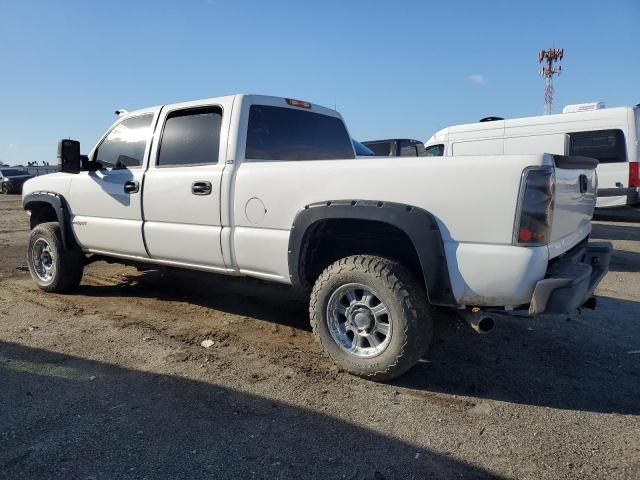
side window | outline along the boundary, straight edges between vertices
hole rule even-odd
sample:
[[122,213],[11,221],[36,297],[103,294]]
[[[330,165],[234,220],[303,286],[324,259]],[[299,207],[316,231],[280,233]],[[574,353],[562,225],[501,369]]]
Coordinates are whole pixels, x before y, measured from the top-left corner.
[[249,159],[270,160],[311,160],[334,159],[354,159],[354,149],[349,135],[343,122],[340,118],[304,110],[264,105],[251,105],[249,112],[249,116],[245,158]]
[[416,144],[406,140],[402,140],[400,143],[400,156],[406,157],[409,156],[417,156],[417,151]]
[[391,149],[392,143],[388,142],[374,142],[372,143],[365,143],[365,145],[373,151],[378,156],[391,156]]
[[602,163],[614,163],[627,161],[624,133],[618,129],[613,130],[605,130],[569,133],[570,143],[569,154],[590,157],[598,159]]
[[222,120],[222,110],[218,107],[208,107],[176,111],[169,114],[166,120],[160,143],[157,165],[161,167],[218,163],[221,124]]
[[98,162],[103,166],[109,168],[138,167],[142,165],[146,146],[151,133],[151,125],[154,114],[146,114],[140,116],[127,119],[116,125],[109,133],[97,149],[94,158]]
[[424,156],[430,157],[433,156],[443,156],[444,154],[444,144],[437,144],[435,145],[431,145],[427,147],[425,147],[425,152]]

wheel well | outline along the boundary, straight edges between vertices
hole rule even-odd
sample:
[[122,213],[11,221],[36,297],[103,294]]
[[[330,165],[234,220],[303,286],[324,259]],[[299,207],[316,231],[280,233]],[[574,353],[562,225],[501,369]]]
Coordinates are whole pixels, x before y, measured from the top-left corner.
[[417,252],[409,236],[401,229],[385,222],[369,220],[342,218],[335,218],[317,221],[308,228],[303,240],[300,256],[300,278],[304,286],[310,287],[326,267],[341,258],[357,254],[367,254],[391,258],[400,262],[424,285],[424,277]]
[[30,219],[30,228],[33,229],[38,225],[42,223],[49,222],[58,222],[58,217],[54,208],[51,204],[44,202],[40,202],[36,201],[28,204],[27,209],[31,212]]

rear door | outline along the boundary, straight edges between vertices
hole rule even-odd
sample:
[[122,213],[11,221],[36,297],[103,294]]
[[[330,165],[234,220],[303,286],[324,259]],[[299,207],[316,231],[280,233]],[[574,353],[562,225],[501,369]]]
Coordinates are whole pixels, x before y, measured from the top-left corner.
[[604,207],[626,205],[629,174],[625,135],[622,129],[606,129],[569,133],[569,143],[568,154],[590,157],[598,159],[599,165],[597,169],[598,175],[598,196],[597,207]]
[[150,258],[213,269],[224,269],[224,264],[221,247],[221,177],[225,167],[227,134],[229,130],[229,119],[233,98],[223,98],[206,105],[201,102],[189,102],[165,107],[160,115],[157,132],[158,138],[151,153],[149,168],[146,174],[143,194],[144,236]]

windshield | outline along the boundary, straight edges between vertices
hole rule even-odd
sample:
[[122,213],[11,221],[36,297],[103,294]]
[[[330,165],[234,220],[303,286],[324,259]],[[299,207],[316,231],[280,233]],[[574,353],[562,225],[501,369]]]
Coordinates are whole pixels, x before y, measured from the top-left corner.
[[353,139],[352,138],[352,142],[354,146],[355,152],[357,156],[375,156],[376,154],[370,149],[366,146],[359,142]]
[[25,175],[29,175],[29,174],[26,170],[17,168],[12,168],[10,169],[4,169],[0,170],[0,172],[3,176],[8,177]]

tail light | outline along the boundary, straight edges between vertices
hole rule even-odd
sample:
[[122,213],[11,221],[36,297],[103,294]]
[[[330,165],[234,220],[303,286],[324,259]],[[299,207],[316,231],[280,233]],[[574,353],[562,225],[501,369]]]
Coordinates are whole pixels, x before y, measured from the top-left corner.
[[640,162],[629,162],[629,188],[640,188]]
[[540,168],[531,168],[524,171],[521,184],[513,238],[513,244],[521,246],[539,246],[548,244],[550,240],[551,229],[554,205],[554,198],[555,182],[554,171],[552,167],[544,167]]

